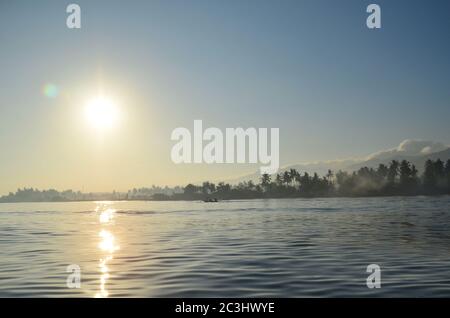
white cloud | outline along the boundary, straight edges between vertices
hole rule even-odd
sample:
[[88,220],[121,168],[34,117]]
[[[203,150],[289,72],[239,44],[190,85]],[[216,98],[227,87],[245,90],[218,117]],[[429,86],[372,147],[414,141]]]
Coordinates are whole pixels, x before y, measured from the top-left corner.
[[[292,168],[296,169],[302,173],[306,172],[311,173],[316,172],[320,175],[325,175],[330,168],[333,171],[343,170],[352,171],[356,170],[365,165],[366,160],[376,159],[381,161],[386,160],[390,160],[394,157],[399,156],[418,156],[441,151],[450,148],[450,146],[439,142],[427,141],[422,140],[406,139],[400,143],[397,147],[377,152],[370,155],[364,158],[356,158],[342,159],[323,161],[308,162],[286,165],[280,169],[281,172]],[[251,180],[258,182],[260,178],[260,172],[255,172],[257,173],[250,174],[227,180],[226,181],[236,185],[238,182]]]
[[372,154],[367,157],[367,160],[376,159],[383,159],[391,157],[395,155],[412,156],[422,155],[440,151],[447,149],[449,146],[439,142],[420,140],[407,139],[401,142],[398,147],[389,149],[384,151],[377,152]]

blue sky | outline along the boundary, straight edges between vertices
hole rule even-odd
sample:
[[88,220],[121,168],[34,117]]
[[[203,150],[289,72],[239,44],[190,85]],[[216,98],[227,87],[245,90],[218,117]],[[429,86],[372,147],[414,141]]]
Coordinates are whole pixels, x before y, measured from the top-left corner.
[[[202,119],[207,127],[280,127],[280,164],[361,156],[398,145],[403,139],[416,138],[449,143],[450,84],[450,2],[442,0],[431,1],[298,1],[237,0],[225,1],[75,1],[82,9],[82,29],[69,31],[65,26],[67,1],[0,1],[0,150],[0,176],[4,180],[0,192],[30,185],[110,190],[113,185],[122,182],[122,186],[183,183],[212,175],[216,178],[255,171],[255,166],[223,167],[174,167],[170,160],[170,133],[176,126],[191,127],[194,119]],[[78,102],[94,91],[98,83],[120,96],[134,121],[115,140],[124,147],[106,146],[102,154],[109,152],[119,162],[104,164],[74,129],[69,115]],[[365,26],[368,3],[378,3],[382,10],[382,30],[370,30]],[[100,170],[98,178],[105,182],[93,183],[89,175],[58,177],[65,171]],[[53,82],[62,94],[50,100],[42,95],[42,86]],[[116,172],[122,162],[127,162],[121,175]],[[100,169],[90,165],[94,156]]]

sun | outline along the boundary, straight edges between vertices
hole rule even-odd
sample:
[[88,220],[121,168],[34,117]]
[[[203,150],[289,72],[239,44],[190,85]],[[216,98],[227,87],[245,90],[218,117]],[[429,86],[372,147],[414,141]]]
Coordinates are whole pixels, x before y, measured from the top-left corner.
[[108,130],[114,127],[117,123],[119,119],[119,110],[116,103],[110,98],[102,96],[91,99],[86,105],[85,110],[85,115],[88,122],[92,127],[96,129],[101,131]]

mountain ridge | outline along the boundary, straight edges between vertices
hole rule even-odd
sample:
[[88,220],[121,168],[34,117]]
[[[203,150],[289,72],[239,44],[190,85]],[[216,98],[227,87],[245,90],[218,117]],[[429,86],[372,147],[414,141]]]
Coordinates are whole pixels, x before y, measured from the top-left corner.
[[[450,146],[440,143],[428,141],[407,139],[400,143],[398,147],[374,153],[363,158],[353,158],[337,160],[322,161],[292,164],[285,166],[279,169],[278,173],[283,172],[287,170],[294,169],[302,173],[306,172],[310,174],[317,173],[322,176],[326,174],[329,169],[335,172],[341,170],[351,172],[355,171],[365,166],[371,168],[375,168],[380,164],[387,164],[393,160],[407,160],[416,167],[419,172],[423,171],[425,162],[429,159],[434,160],[440,159],[443,161],[450,159]],[[227,183],[236,184],[245,181],[259,181],[261,175],[258,171],[254,173],[226,180]]]

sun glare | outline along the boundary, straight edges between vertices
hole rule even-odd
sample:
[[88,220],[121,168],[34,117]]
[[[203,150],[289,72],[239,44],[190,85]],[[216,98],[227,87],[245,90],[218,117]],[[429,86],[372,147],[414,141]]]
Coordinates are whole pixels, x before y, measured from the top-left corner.
[[86,118],[91,126],[99,130],[106,130],[114,127],[117,122],[119,118],[119,111],[115,102],[110,99],[106,97],[97,97],[88,102],[86,106],[85,112]]

